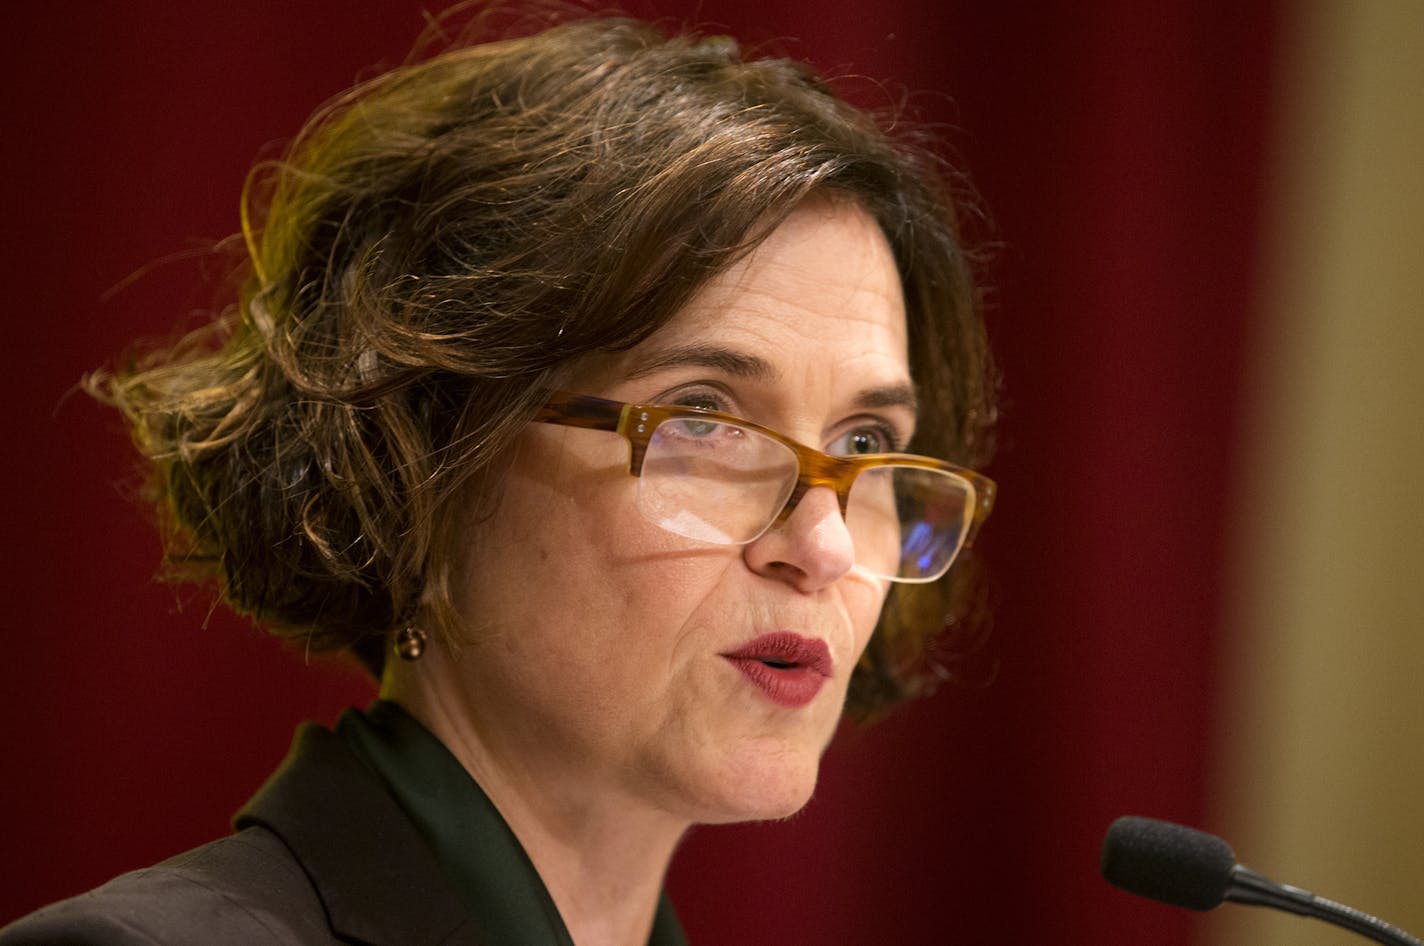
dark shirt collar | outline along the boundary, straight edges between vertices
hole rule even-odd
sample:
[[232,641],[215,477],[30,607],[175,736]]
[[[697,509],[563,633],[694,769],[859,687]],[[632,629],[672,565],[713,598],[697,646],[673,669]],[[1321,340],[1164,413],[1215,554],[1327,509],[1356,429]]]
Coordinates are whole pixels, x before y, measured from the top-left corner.
[[[437,738],[395,703],[376,701],[364,714],[351,709],[343,714],[336,731],[357,755],[386,782],[394,798],[430,846],[445,876],[470,909],[482,940],[492,943],[574,944],[544,883],[508,825],[470,774]],[[660,900],[648,946],[685,946],[686,939],[666,894]]]

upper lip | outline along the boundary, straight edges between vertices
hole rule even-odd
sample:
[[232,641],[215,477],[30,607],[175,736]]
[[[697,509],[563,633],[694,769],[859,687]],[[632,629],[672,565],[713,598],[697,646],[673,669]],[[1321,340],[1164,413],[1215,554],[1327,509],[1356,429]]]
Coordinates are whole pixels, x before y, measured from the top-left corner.
[[830,650],[823,640],[805,637],[790,631],[778,631],[762,635],[742,645],[735,650],[720,654],[725,658],[737,660],[755,660],[767,663],[805,667],[827,678],[833,675],[834,663]]

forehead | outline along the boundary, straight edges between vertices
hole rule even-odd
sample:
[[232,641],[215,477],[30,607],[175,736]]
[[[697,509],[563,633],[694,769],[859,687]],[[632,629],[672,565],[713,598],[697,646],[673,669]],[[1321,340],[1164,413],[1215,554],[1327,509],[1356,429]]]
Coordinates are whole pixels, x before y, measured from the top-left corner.
[[705,284],[669,322],[643,342],[600,366],[617,375],[642,375],[692,358],[715,368],[717,358],[758,362],[772,378],[800,383],[812,375],[834,372],[835,378],[856,385],[899,384],[909,380],[905,308],[899,276],[889,244],[876,221],[859,206],[844,200],[815,199],[798,207],[751,252]]

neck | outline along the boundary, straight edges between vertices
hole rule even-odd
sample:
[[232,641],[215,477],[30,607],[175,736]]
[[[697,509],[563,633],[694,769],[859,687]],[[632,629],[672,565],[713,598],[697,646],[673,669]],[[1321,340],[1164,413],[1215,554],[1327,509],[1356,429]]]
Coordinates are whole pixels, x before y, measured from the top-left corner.
[[387,674],[381,696],[398,703],[439,738],[479,784],[511,828],[545,884],[576,946],[642,946],[647,943],[668,864],[688,823],[616,790],[600,790],[599,780],[540,754],[529,739],[502,742],[467,709],[468,704],[444,687],[431,685],[440,674],[435,662],[423,658],[419,683]]

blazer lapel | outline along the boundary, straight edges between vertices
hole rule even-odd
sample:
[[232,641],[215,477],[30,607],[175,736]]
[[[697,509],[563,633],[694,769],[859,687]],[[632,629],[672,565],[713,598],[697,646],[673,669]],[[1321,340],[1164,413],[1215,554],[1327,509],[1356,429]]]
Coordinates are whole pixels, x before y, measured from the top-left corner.
[[235,828],[259,824],[280,836],[306,871],[324,905],[334,934],[376,946],[474,946],[477,942],[473,921],[461,899],[446,880],[429,848],[388,793],[383,783],[350,752],[341,738],[323,727],[308,723],[299,728],[289,756],[233,820]]

